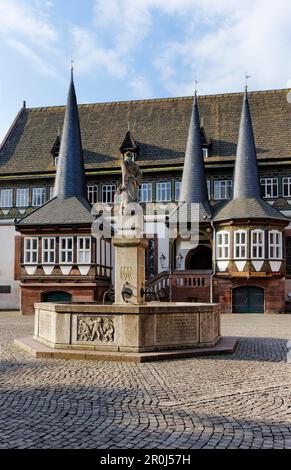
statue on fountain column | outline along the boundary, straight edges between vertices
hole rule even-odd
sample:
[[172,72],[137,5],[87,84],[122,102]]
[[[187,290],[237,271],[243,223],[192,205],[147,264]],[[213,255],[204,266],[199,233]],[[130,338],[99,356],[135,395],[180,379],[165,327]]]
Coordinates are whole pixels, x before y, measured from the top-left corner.
[[131,152],[127,152],[123,157],[121,164],[122,174],[122,183],[118,189],[117,194],[121,195],[121,208],[120,210],[122,215],[125,207],[130,203],[139,203],[139,186],[141,182],[142,178],[142,172],[139,167],[133,159],[133,155]]

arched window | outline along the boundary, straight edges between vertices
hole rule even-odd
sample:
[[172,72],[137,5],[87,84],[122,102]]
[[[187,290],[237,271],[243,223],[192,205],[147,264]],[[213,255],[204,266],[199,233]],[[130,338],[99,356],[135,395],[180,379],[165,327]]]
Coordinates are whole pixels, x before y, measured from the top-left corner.
[[242,230],[240,230],[234,232],[234,258],[237,259],[246,259],[247,257],[247,232]]
[[276,230],[273,230],[269,232],[269,259],[282,259],[282,233]]
[[254,259],[264,259],[265,255],[265,234],[263,230],[257,229],[259,230],[253,230],[251,233],[251,258]]
[[217,259],[229,259],[229,252],[230,236],[229,232],[225,231],[221,231],[217,233],[217,240],[216,245],[217,245],[216,249]]

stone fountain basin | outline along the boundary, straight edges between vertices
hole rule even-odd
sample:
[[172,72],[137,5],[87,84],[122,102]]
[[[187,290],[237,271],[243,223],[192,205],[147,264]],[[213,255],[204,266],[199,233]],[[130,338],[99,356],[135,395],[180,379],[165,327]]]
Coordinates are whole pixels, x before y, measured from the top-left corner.
[[33,339],[54,349],[124,352],[136,353],[212,347],[216,345],[220,339],[220,304],[190,303],[172,303],[150,302],[137,305],[131,304],[111,304],[113,305],[66,303],[61,304],[47,303],[41,303],[35,304],[35,327]]

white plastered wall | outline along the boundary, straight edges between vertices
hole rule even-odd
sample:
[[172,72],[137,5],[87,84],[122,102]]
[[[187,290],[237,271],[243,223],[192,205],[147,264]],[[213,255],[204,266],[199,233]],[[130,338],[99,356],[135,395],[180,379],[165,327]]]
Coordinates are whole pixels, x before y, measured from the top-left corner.
[[11,221],[2,221],[0,227],[0,286],[11,286],[11,294],[4,294],[0,293],[0,310],[20,310],[20,282],[14,280],[15,247],[15,239],[16,233],[14,225]]

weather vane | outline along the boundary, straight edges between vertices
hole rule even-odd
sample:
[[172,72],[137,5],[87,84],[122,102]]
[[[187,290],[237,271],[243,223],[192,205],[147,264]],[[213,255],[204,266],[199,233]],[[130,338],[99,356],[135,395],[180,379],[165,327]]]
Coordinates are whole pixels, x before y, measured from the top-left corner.
[[72,55],[71,57],[71,70],[73,73],[74,69],[74,59]]
[[245,74],[245,87],[247,91],[248,87],[248,81],[251,76],[252,75],[247,74],[249,73],[247,71]]
[[195,80],[195,96],[197,93],[197,86],[199,82],[196,78]]
[[128,133],[130,130],[130,121],[128,119]]

